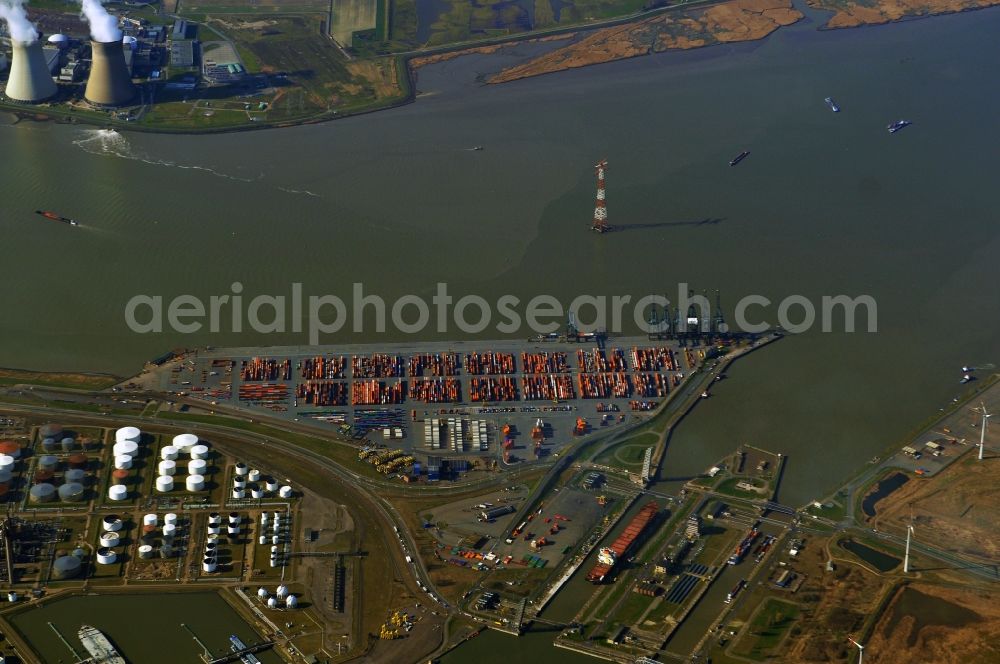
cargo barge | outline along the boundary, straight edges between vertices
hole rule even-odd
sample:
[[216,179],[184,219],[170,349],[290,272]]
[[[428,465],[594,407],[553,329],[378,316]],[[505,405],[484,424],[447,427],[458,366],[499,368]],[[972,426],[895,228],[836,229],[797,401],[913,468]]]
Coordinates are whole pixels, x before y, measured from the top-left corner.
[[636,542],[644,533],[658,512],[659,507],[656,501],[651,501],[642,508],[610,547],[600,548],[598,556],[598,563],[587,575],[587,580],[598,585],[603,582],[621,559],[625,556]]

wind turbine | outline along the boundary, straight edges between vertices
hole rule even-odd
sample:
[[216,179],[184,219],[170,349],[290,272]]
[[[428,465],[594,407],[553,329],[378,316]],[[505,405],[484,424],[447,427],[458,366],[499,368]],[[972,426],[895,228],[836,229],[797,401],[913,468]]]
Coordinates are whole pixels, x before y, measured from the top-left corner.
[[912,535],[914,532],[914,528],[911,521],[911,523],[907,525],[907,531],[906,546],[904,558],[904,573],[909,573],[910,548]]
[[987,411],[983,402],[982,401],[980,409],[982,413],[981,435],[980,439],[978,455],[978,460],[983,460],[984,445],[988,419],[991,415],[987,413]]
[[848,640],[858,648],[859,652],[858,664],[862,664],[863,658],[863,654],[864,646],[859,643],[852,638],[848,636]]

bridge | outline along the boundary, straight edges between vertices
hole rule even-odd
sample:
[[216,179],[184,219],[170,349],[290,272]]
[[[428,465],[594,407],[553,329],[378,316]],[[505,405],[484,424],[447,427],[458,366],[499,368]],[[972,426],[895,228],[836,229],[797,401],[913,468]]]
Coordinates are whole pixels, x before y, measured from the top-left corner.
[[273,646],[275,642],[267,641],[255,645],[247,646],[239,650],[233,651],[218,657],[212,657],[206,652],[201,654],[201,659],[208,664],[227,664],[225,663],[240,661],[244,656],[258,652]]

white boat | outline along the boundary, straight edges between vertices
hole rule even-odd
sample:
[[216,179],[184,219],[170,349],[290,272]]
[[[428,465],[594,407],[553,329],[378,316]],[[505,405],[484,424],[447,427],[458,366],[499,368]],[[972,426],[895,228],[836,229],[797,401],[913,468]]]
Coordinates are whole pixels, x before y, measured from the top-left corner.
[[77,636],[90,656],[87,664],[126,664],[125,660],[102,632],[89,625],[81,625]]

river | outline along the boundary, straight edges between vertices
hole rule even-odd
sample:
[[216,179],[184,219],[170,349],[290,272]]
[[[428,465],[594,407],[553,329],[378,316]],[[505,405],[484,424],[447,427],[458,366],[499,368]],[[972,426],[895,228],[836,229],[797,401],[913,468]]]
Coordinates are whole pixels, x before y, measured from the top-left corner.
[[[29,122],[0,127],[0,150],[8,167],[0,184],[3,274],[0,366],[133,372],[143,361],[173,346],[303,342],[303,336],[242,334],[138,335],[126,329],[121,311],[133,294],[224,294],[238,280],[247,294],[287,293],[295,281],[308,293],[348,294],[354,281],[390,300],[410,292],[429,298],[437,281],[447,281],[454,294],[554,295],[675,293],[679,282],[721,291],[724,308],[750,292],[772,297],[871,294],[878,302],[878,333],[809,333],[785,339],[741,361],[675,434],[661,474],[669,479],[699,472],[739,443],[751,443],[790,455],[781,500],[795,505],[818,497],[959,392],[960,365],[990,363],[998,356],[1000,311],[991,288],[1000,276],[994,174],[998,138],[995,34],[1000,34],[1000,11],[995,9],[869,28],[818,33],[815,20],[780,30],[765,41],[647,57],[499,86],[480,86],[475,79],[526,52],[462,58],[420,70],[418,102],[392,111],[288,130],[196,137],[125,134]],[[607,157],[609,219],[625,231],[597,237],[586,230],[592,214],[594,161]],[[32,214],[40,206],[74,216],[85,224],[74,230]],[[884,126],[901,117],[915,124],[890,137]],[[726,162],[743,148],[753,154],[735,169]],[[340,334],[323,341],[359,341],[372,336]],[[831,94],[843,109],[834,115],[822,101]]]

